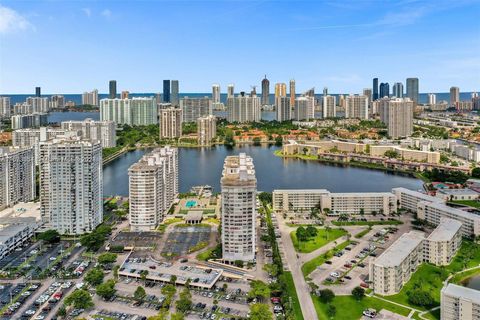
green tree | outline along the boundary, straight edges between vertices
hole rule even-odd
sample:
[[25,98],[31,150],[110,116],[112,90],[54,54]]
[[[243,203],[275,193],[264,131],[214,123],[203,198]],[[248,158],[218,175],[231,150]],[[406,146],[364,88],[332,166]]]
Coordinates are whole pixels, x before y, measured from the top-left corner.
[[99,285],[96,288],[96,294],[103,298],[103,299],[107,300],[111,298],[115,295],[116,291],[115,286],[115,281],[111,279]]
[[391,158],[399,158],[400,155],[399,155],[398,151],[394,150],[387,150],[384,154],[386,157]]
[[282,136],[278,135],[275,139],[275,146],[282,146],[283,144],[283,140]]
[[323,289],[319,291],[319,299],[324,303],[330,303],[335,297],[335,295],[333,291],[329,289]]
[[134,293],[134,299],[138,301],[142,301],[146,296],[146,294],[145,290],[142,286],[138,286]]
[[87,272],[87,273],[84,279],[85,281],[86,282],[93,286],[96,286],[102,283],[103,281],[104,275],[103,271],[98,268],[94,268]]
[[261,144],[261,139],[260,137],[257,137],[253,138],[253,145],[256,146],[260,146]]
[[180,313],[177,312],[177,313],[172,314],[170,319],[173,320],[184,320],[185,318],[184,314]]
[[241,260],[235,260],[234,263],[235,266],[241,268],[243,268],[244,264],[245,263]]
[[177,276],[176,275],[172,275],[170,279],[170,283],[174,285],[175,285],[177,280]]
[[68,296],[66,298],[64,302],[65,305],[68,306],[72,305],[74,308],[79,309],[87,309],[91,307],[94,305],[91,297],[88,291],[80,289],[76,290]]
[[38,235],[38,239],[43,241],[49,244],[56,243],[58,243],[60,240],[60,235],[57,230],[55,230],[51,229],[41,233]]
[[316,227],[312,226],[307,226],[306,229],[306,233],[309,238],[316,237],[318,233],[318,229]]
[[191,294],[189,288],[185,287],[181,293],[179,298],[176,302],[176,307],[177,311],[184,313],[191,310],[192,306]]
[[148,270],[142,270],[140,274],[142,282],[146,285],[146,278],[148,274]]
[[120,266],[119,265],[115,265],[113,268],[113,276],[115,280],[118,280],[118,272],[120,268]]
[[267,299],[270,295],[270,289],[268,285],[262,281],[260,280],[252,280],[250,283],[250,288],[251,288],[248,294],[248,297],[252,299],[255,298],[262,300]]
[[365,290],[361,287],[358,286],[354,288],[351,293],[352,293],[352,296],[357,300],[361,300],[365,295]]
[[302,242],[308,240],[308,236],[306,230],[303,226],[300,226],[296,231],[296,236],[299,242]]
[[108,252],[106,253],[104,253],[98,256],[97,260],[99,264],[103,265],[115,263],[117,259],[117,254]]
[[418,306],[422,306],[427,307],[434,305],[435,301],[433,297],[430,292],[423,290],[413,290],[407,292],[408,300],[411,304]]
[[253,320],[272,320],[273,316],[268,305],[260,303],[255,303],[250,306],[250,319]]
[[328,304],[327,309],[327,315],[332,318],[336,315],[336,307],[334,305],[330,304]]
[[472,173],[471,174],[473,178],[480,178],[480,167],[474,167],[476,168],[472,169]]
[[268,204],[272,203],[272,193],[268,192],[262,192],[258,194],[258,196],[259,200],[263,203],[267,203]]

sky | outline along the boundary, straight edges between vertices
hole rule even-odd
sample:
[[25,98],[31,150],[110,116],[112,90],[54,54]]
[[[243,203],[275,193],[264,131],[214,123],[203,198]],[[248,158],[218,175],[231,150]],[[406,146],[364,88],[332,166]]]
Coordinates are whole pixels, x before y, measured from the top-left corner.
[[79,93],[96,88],[101,92],[108,92],[108,80],[117,79],[117,90],[135,92],[161,92],[163,79],[179,79],[181,92],[210,92],[212,83],[219,83],[224,93],[229,82],[235,84],[235,91],[250,91],[252,85],[257,85],[260,93],[260,82],[266,74],[271,85],[295,79],[298,93],[313,87],[320,93],[327,86],[332,93],[360,93],[363,88],[371,87],[373,77],[378,77],[380,82],[405,82],[406,77],[419,77],[421,92],[447,92],[451,86],[458,86],[463,91],[480,91],[480,0],[447,0],[425,1],[420,0],[268,1],[120,1],[0,0],[0,94],[32,93],[35,86],[42,86],[42,93]]

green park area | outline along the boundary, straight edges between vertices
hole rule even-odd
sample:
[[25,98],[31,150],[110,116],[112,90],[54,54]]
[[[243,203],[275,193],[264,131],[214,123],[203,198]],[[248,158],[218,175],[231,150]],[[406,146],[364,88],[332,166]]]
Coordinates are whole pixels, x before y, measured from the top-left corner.
[[454,202],[452,203],[460,204],[476,208],[480,209],[480,201],[472,200],[456,200],[451,202]]
[[340,237],[345,235],[348,233],[344,229],[336,228],[318,228],[311,226],[305,227],[300,226],[296,230],[291,232],[290,235],[294,246],[297,252],[305,253],[309,253],[325,245],[330,242],[334,241]]
[[403,222],[395,219],[389,219],[387,220],[382,220],[362,221],[332,221],[332,225],[333,224],[337,226],[364,226],[385,225],[396,225],[403,224]]
[[346,247],[352,242],[349,241],[345,241],[334,248],[323,254],[307,262],[301,267],[304,277],[306,277],[312,272],[319,266],[332,257],[337,252],[344,249]]

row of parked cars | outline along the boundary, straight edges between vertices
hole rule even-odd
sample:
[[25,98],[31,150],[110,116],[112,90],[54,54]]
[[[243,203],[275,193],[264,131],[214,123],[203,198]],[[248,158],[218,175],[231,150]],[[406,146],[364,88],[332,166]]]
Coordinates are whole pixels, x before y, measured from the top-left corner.
[[10,293],[12,297],[17,297],[16,301],[7,308],[2,315],[3,317],[8,319],[12,319],[14,314],[21,308],[32,294],[39,289],[40,285],[38,284],[33,284],[21,283],[16,286]]

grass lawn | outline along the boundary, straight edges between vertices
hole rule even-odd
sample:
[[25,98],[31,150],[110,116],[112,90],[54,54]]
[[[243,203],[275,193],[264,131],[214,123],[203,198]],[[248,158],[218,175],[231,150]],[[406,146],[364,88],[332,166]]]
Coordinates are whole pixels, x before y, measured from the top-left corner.
[[362,238],[364,236],[373,229],[370,228],[370,227],[356,234],[355,235],[354,237],[358,239]]
[[[444,267],[440,267],[425,263],[420,266],[409,281],[398,294],[384,297],[383,298],[406,305],[410,305],[408,299],[407,292],[415,290],[425,290],[431,293],[435,301],[435,306],[440,305],[440,291],[443,286],[443,282],[451,273],[455,273],[467,268],[478,266],[480,262],[480,245],[467,240],[463,240],[462,246],[450,265]],[[429,309],[423,307],[411,305],[414,307],[423,310]],[[461,280],[461,275],[459,275],[459,279]],[[452,281],[455,280],[456,276]]]
[[196,256],[196,258],[197,260],[202,261],[206,261],[211,258],[212,253],[215,249],[216,248],[212,248],[200,253]]
[[480,201],[470,200],[457,200],[453,201],[450,201],[457,204],[460,204],[469,206],[474,207],[480,209]]
[[[376,309],[378,311],[384,309],[406,316],[410,313],[410,310],[393,304],[370,297],[365,297],[359,301],[355,300],[352,296],[336,296],[332,303],[336,309],[336,313],[333,319],[338,320],[344,320],[361,319],[363,310],[370,308]],[[327,312],[327,304],[322,303],[317,296],[311,296],[319,319],[329,319]]]
[[337,246],[333,249],[307,262],[301,267],[304,277],[306,277],[312,272],[319,266],[332,257],[335,251],[338,251],[343,249],[348,246],[351,242],[349,241],[345,241]]
[[296,320],[303,320],[304,318],[301,309],[298,297],[296,291],[293,279],[291,272],[284,272],[282,275],[284,278],[285,283],[287,287],[288,295],[290,298],[291,296],[292,307],[295,317]]
[[403,222],[398,220],[392,219],[394,220],[386,220],[366,221],[332,221],[332,225],[333,224],[337,226],[356,226],[354,225],[363,226],[384,225],[396,225],[403,224]]
[[310,240],[299,242],[297,238],[295,231],[292,231],[290,235],[294,246],[297,252],[305,253],[309,253],[321,247],[330,242],[334,241],[340,237],[347,234],[347,231],[340,229],[331,229],[327,232],[324,228],[317,228],[318,232],[317,236],[309,239]]

